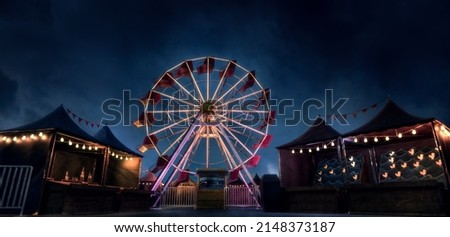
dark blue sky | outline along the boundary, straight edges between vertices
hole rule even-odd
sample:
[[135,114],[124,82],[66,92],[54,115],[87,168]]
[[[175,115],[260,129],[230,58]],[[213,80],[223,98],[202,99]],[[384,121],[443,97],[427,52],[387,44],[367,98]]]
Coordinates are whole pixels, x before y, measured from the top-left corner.
[[[258,80],[266,87],[271,87],[274,99],[295,99],[295,110],[308,98],[324,98],[324,89],[333,89],[336,97],[349,97],[341,112],[352,112],[384,99],[389,95],[408,112],[425,117],[435,117],[446,123],[450,123],[449,91],[450,85],[450,1],[301,1],[220,1],[102,1],[0,0],[0,129],[9,128],[33,121],[63,103],[80,116],[93,121],[102,119],[101,103],[108,98],[121,98],[122,89],[129,89],[135,97],[142,97],[160,74],[184,59],[210,55],[237,60],[243,67],[257,70]],[[284,116],[278,116],[278,124],[270,129],[275,138],[271,147],[262,152],[263,158],[256,171],[260,173],[277,172],[278,155],[274,147],[294,138],[306,129],[306,125],[287,127],[282,125]],[[112,128],[127,145],[134,147],[142,141],[143,131],[131,127],[117,127]],[[341,132],[355,128],[371,118],[376,110],[349,120],[350,126],[333,126]],[[148,155],[143,166],[150,166],[156,159]]]

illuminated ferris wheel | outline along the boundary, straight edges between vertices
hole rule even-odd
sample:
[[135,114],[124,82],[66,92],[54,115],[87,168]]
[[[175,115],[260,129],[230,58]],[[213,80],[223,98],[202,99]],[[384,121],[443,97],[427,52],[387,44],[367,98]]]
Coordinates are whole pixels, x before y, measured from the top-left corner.
[[235,60],[231,60],[214,57],[202,57],[183,61],[168,70],[157,79],[151,89],[141,100],[144,105],[145,110],[134,124],[146,129],[146,136],[139,149],[142,153],[150,149],[154,150],[158,158],[152,172],[159,175],[151,190],[156,192],[163,182],[168,186],[177,182],[183,182],[190,174],[194,174],[195,168],[220,168],[229,170],[229,180],[242,179],[248,187],[248,182],[254,182],[247,168],[255,167],[261,158],[257,153],[259,149],[268,146],[272,137],[268,133],[268,125],[274,121],[275,112],[270,110],[269,101],[270,91],[262,86],[256,78],[255,71],[249,71],[238,64]]

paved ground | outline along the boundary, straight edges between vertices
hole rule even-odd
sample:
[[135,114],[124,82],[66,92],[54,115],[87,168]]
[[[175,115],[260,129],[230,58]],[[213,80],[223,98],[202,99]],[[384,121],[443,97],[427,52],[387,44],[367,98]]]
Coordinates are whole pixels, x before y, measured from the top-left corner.
[[115,213],[102,216],[145,217],[302,217],[325,217],[323,216],[336,217],[353,216],[355,215],[341,214],[329,214],[307,213],[289,213],[269,212],[265,212],[261,209],[247,208],[229,208],[225,210],[219,209],[201,209],[195,210],[192,208],[163,208],[161,209],[152,209],[146,212],[119,213]]

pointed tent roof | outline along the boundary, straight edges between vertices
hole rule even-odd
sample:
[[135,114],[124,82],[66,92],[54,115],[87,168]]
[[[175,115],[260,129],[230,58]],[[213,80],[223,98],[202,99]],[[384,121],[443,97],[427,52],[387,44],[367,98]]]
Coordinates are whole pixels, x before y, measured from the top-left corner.
[[277,149],[288,149],[293,148],[297,146],[318,142],[326,140],[334,139],[340,136],[341,134],[331,127],[332,126],[327,125],[323,119],[319,117],[315,121],[311,127],[301,135],[292,141],[277,147]]
[[60,132],[82,139],[94,142],[101,143],[100,141],[92,136],[86,132],[75,123],[69,115],[65,106],[61,104],[60,106],[45,116],[38,120],[34,122],[18,127],[10,129],[4,130],[9,132],[22,131],[28,131],[44,129],[54,129]]
[[433,118],[423,118],[412,115],[405,111],[401,108],[389,98],[384,106],[376,116],[365,124],[360,127],[343,135],[345,136],[349,136],[361,134],[365,134],[373,132],[377,132],[395,128],[414,125],[429,122],[433,120]]
[[94,136],[97,139],[102,142],[102,143],[111,147],[130,154],[140,157],[142,157],[143,156],[139,154],[126,146],[116,137],[108,126],[105,126],[99,130]]

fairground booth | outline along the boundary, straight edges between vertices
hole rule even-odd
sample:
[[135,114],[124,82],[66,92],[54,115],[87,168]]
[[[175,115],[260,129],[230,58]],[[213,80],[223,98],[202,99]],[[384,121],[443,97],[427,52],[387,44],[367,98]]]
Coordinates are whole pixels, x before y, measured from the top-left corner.
[[69,114],[69,110],[62,105],[42,118],[32,123],[17,128],[0,131],[0,163],[2,179],[2,191],[9,200],[3,199],[1,212],[10,213],[14,207],[21,209],[20,204],[24,205],[23,214],[58,214],[103,213],[131,209],[148,205],[148,197],[137,190],[139,186],[139,178],[142,156],[123,145],[114,135],[108,127],[102,127],[94,137],[82,130]]
[[[385,105],[375,117],[361,127],[342,135],[335,134],[337,146],[335,150],[336,157],[319,144],[329,144],[331,136],[321,140],[320,132],[316,134],[317,149],[312,143],[303,143],[296,145],[294,141],[285,145],[278,147],[280,155],[281,184],[284,188],[284,198],[292,199],[296,198],[295,204],[291,203],[286,207],[286,211],[345,212],[361,214],[416,215],[448,215],[448,168],[450,145],[450,133],[447,127],[436,119],[416,117],[404,111],[389,98]],[[324,186],[331,187],[337,189],[335,197],[329,192],[317,194]],[[326,125],[319,125],[309,129],[303,136],[321,127],[331,129]],[[299,197],[298,193],[291,190],[307,190]],[[303,204],[297,204],[300,199]],[[336,205],[330,207],[331,202]],[[328,205],[323,201],[328,200]]]

